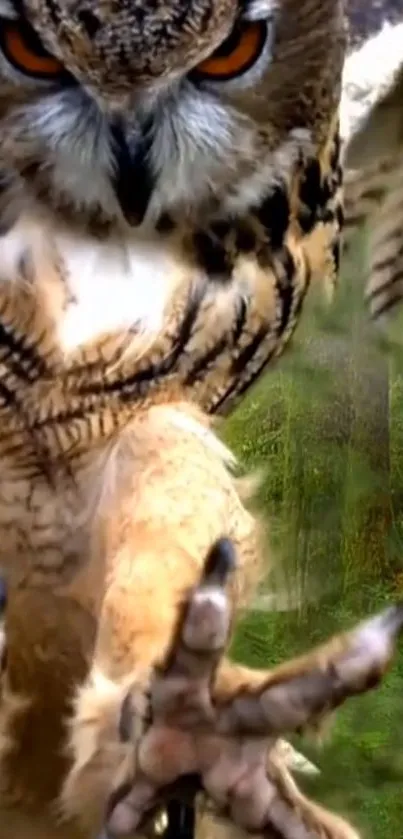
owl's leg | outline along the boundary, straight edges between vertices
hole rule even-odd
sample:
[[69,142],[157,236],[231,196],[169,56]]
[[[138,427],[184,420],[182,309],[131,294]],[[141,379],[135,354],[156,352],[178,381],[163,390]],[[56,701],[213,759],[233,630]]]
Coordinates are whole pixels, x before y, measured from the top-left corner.
[[[393,607],[299,659],[286,664],[249,683],[245,677],[244,687],[226,682],[226,692],[220,696],[220,679],[212,689],[215,671],[228,639],[230,627],[230,608],[225,588],[235,558],[230,543],[222,539],[210,553],[202,582],[190,595],[178,626],[177,633],[165,666],[155,673],[150,686],[150,724],[134,741],[136,757],[133,775],[114,791],[107,814],[107,825],[110,835],[124,835],[136,830],[150,811],[171,791],[190,775],[199,779],[200,785],[230,820],[247,831],[289,839],[356,839],[357,833],[341,819],[326,811],[303,796],[273,748],[279,734],[303,730],[351,696],[365,691],[377,684],[392,658],[396,639],[403,625],[403,607]],[[122,711],[125,737],[136,730],[126,699]]]

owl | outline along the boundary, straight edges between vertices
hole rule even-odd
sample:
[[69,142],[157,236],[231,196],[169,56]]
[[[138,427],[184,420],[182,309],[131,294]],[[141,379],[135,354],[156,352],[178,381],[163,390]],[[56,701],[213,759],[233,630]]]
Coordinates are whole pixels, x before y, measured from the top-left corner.
[[[308,287],[318,278],[329,290],[336,279],[342,210],[338,112],[345,34],[342,3],[292,0],[248,2],[197,0],[191,3],[99,2],[28,2],[1,5],[1,182],[0,215],[4,281],[20,273],[37,275],[39,262],[46,261],[57,277],[58,291],[43,290],[56,332],[56,350],[73,370],[80,355],[82,370],[74,395],[84,437],[88,411],[98,411],[94,404],[124,405],[124,413],[152,392],[154,399],[172,381],[210,414],[227,413],[272,359],[280,354],[296,325]],[[92,360],[101,343],[104,387],[100,388]],[[39,365],[49,351],[33,334]]]
[[[346,37],[342,3],[333,0],[49,0],[0,0],[0,564],[8,581],[0,691],[0,819],[3,839],[93,839],[105,819],[116,833],[137,830],[145,812],[155,811],[165,790],[185,775],[197,778],[218,808],[226,808],[239,827],[283,836],[356,837],[352,828],[305,799],[296,787],[280,745],[282,736],[318,724],[329,709],[378,680],[388,663],[402,615],[398,609],[281,670],[257,672],[235,666],[226,656],[235,616],[255,588],[265,547],[258,518],[249,511],[249,493],[234,475],[234,463],[215,433],[213,418],[230,410],[291,338],[309,288],[317,283],[331,291],[337,277],[342,209],[339,121],[341,74]],[[256,779],[252,789],[242,786],[243,776]]]

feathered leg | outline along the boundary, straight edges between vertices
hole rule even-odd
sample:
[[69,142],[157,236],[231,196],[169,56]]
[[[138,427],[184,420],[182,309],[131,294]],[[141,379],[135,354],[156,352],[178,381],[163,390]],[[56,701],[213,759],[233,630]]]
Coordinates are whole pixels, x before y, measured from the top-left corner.
[[396,640],[403,624],[403,606],[394,606],[302,657],[265,674],[243,671],[244,685],[240,688],[239,678],[229,679],[227,667],[221,694],[220,672],[216,672],[230,632],[231,610],[226,588],[235,564],[235,553],[231,541],[224,539],[218,541],[208,556],[202,581],[191,593],[181,616],[174,641],[164,666],[156,669],[151,679],[146,707],[140,713],[135,687],[123,699],[119,723],[121,739],[130,743],[132,754],[130,772],[113,791],[106,817],[110,834],[125,835],[138,828],[166,795],[166,790],[186,776],[199,777],[201,787],[230,819],[245,830],[290,839],[354,839],[358,834],[344,821],[313,803],[302,795],[283,764],[272,750],[279,735],[303,730],[323,717],[349,697],[366,691],[378,684],[391,660]]

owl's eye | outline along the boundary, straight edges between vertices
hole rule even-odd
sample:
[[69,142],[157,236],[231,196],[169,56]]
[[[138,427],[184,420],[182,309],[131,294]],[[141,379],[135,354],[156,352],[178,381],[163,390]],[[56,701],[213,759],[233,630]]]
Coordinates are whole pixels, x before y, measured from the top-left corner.
[[62,64],[45,50],[35,32],[26,23],[13,21],[0,21],[0,46],[7,60],[19,71],[26,75],[41,79],[51,79],[62,75],[64,69]]
[[231,34],[212,55],[199,64],[193,71],[196,77],[220,81],[230,80],[247,72],[258,59],[265,45],[267,36],[267,23],[263,21],[244,22],[235,28]]

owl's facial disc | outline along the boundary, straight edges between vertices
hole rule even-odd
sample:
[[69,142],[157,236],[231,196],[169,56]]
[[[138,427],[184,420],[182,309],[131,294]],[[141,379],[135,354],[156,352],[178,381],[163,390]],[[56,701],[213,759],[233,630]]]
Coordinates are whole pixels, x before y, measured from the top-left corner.
[[131,226],[158,219],[162,213],[198,214],[199,208],[227,206],[231,212],[244,207],[246,194],[254,199],[255,188],[246,192],[243,184],[256,176],[256,191],[262,190],[257,175],[265,164],[268,102],[264,83],[271,59],[275,0],[167,0],[151,4],[145,0],[23,0],[0,0],[0,123],[5,133],[0,138],[0,161],[20,177],[19,193],[57,210],[100,214],[106,219],[121,220],[122,215]]

